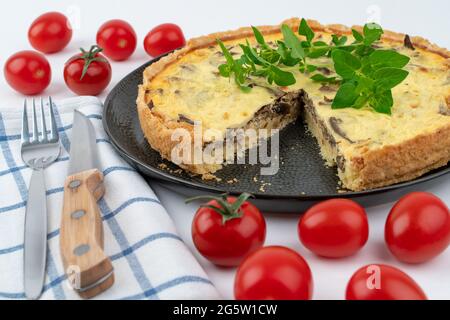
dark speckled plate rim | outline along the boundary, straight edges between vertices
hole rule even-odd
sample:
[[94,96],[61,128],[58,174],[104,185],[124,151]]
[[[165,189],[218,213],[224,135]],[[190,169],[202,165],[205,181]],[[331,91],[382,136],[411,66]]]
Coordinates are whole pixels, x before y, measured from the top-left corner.
[[[143,162],[127,152],[115,138],[106,119],[106,114],[111,105],[110,101],[114,99],[121,83],[125,82],[137,72],[142,69],[161,59],[165,54],[148,62],[137,68],[117,83],[109,93],[104,104],[102,121],[104,129],[110,140],[112,145],[119,153],[123,157],[134,164],[143,175],[148,175],[138,168],[143,167],[154,174],[151,178],[159,178],[160,182],[177,184],[183,187],[193,188],[206,193],[222,193],[225,191],[218,188],[192,181],[188,181],[182,178],[172,175],[167,172],[149,165]],[[301,200],[318,201],[332,198],[352,198],[365,197],[369,195],[376,195],[387,192],[412,186],[430,181],[438,178],[450,173],[450,165],[447,166],[413,180],[380,188],[355,192],[351,191],[333,194],[309,195],[302,195],[292,196],[275,194],[261,193],[253,193],[256,199],[269,200],[292,200],[303,201]],[[229,193],[236,196],[239,192],[231,192]]]

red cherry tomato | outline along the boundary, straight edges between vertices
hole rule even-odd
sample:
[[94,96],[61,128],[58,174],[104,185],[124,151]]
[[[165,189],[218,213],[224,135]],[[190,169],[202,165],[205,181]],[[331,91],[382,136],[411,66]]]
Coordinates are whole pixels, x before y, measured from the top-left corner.
[[358,204],[350,200],[342,199],[333,199],[318,204],[309,209],[301,219],[299,223],[298,230],[300,239],[304,246],[316,254],[324,257],[333,258],[339,258],[353,255],[365,245],[368,239],[369,229],[368,222],[365,210]]
[[348,284],[346,292],[346,299],[349,300],[427,300],[425,293],[413,279],[399,269],[385,265],[369,265],[360,269],[353,275]]
[[274,246],[260,249],[248,257],[239,268],[236,275],[234,288],[235,298],[238,300],[311,300],[313,292],[313,281],[311,271],[306,261],[297,253],[289,248]]
[[125,21],[121,20],[110,20],[101,26],[97,33],[97,44],[104,49],[103,53],[112,60],[121,61],[128,59],[135,51],[137,43],[137,37],[135,32],[131,25]]
[[31,44],[35,49],[44,53],[52,53],[60,51],[65,48],[72,38],[72,30],[69,22],[66,16],[57,12],[49,12],[38,17],[31,25],[28,32],[28,37]]
[[64,71],[64,78],[67,85],[73,92],[79,95],[98,95],[107,87],[111,80],[112,74],[111,66],[106,58],[100,53],[103,50],[97,46],[92,46],[89,52],[83,51],[81,53],[74,56],[65,64]]
[[437,197],[431,194],[423,192],[414,192],[400,199],[391,210],[385,225],[385,240],[390,250],[394,256],[402,262],[411,263],[420,263],[425,262],[437,256],[447,249],[450,243],[450,212],[447,206]]
[[166,24],[162,24],[156,27],[149,32],[145,38],[144,43],[144,47],[147,53],[151,56],[156,57],[164,54],[179,48],[185,45],[186,43],[183,33],[180,27],[175,24],[167,23]]
[[252,204],[246,200],[250,196],[247,194],[243,194],[238,199],[230,197],[201,197],[188,200],[188,202],[195,199],[214,199],[198,210],[194,218],[192,226],[192,235],[194,243],[199,252],[207,259],[216,265],[225,266],[238,266],[246,256],[263,246],[266,235],[266,226],[264,218],[258,209]]
[[32,51],[21,51],[11,56],[5,63],[4,70],[5,79],[12,88],[21,93],[27,95],[34,95],[40,93],[46,89],[50,83],[51,79],[51,68],[46,58],[42,54]]

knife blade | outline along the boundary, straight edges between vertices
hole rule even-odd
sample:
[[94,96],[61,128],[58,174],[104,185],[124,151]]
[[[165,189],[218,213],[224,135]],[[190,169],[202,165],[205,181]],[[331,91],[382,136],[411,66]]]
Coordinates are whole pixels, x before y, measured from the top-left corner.
[[64,188],[64,198],[60,236],[60,249],[64,266],[69,282],[82,298],[91,298],[106,290],[113,285],[114,281],[113,267],[109,258],[104,252],[103,225],[97,201],[104,195],[103,175],[99,169],[99,165],[95,132],[91,122],[83,114],[75,110],[72,131],[69,168]]
[[93,169],[99,169],[99,164],[96,141],[95,131],[89,119],[84,116],[80,111],[74,110],[74,119],[72,129],[72,137],[70,149],[70,156],[68,172],[68,176]]

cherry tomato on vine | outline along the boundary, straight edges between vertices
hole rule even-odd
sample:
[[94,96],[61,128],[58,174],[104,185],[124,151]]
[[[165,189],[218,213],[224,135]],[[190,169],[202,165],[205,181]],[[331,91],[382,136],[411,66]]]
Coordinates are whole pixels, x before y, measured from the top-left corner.
[[413,192],[400,199],[391,210],[385,225],[385,240],[389,249],[396,258],[403,262],[410,263],[422,263],[430,260],[442,253],[450,245],[450,211],[444,202],[437,197],[429,193],[421,192]]
[[104,50],[103,53],[109,58],[116,61],[122,61],[128,59],[135,51],[137,44],[137,36],[132,26],[126,21],[116,19],[108,21],[101,26],[97,33],[97,44]]
[[72,29],[66,16],[58,12],[48,12],[38,17],[31,25],[28,32],[28,37],[31,44],[35,49],[44,53],[52,53],[59,52],[67,46],[72,37]]
[[337,258],[346,257],[354,254],[362,248],[366,243],[368,239],[369,231],[368,220],[364,208],[355,202],[347,199],[334,199],[322,202],[310,208],[300,220],[298,230],[300,239],[304,246],[316,254],[320,256],[331,258]]
[[194,218],[192,226],[192,235],[194,243],[199,252],[207,259],[216,265],[225,266],[238,266],[245,257],[263,246],[266,235],[266,224],[264,218],[256,206],[247,201],[251,195],[245,193],[237,198],[231,197],[224,195],[220,197],[207,196],[188,199],[187,202],[205,199],[211,201],[201,207],[197,212]]
[[412,278],[402,271],[391,266],[374,264],[363,267],[356,271],[348,283],[346,291],[346,299],[349,300],[427,300],[426,295],[417,283]]
[[178,25],[170,23],[166,23],[158,26],[151,30],[147,35],[144,40],[144,47],[147,53],[151,56],[156,57],[164,54],[179,48],[185,45],[186,41],[182,31]]
[[312,299],[313,291],[313,280],[310,268],[305,260],[297,253],[289,248],[274,246],[262,248],[246,258],[239,268],[236,275],[234,287],[235,298],[238,300],[308,300]]
[[92,46],[89,51],[81,49],[81,53],[74,56],[66,62],[64,69],[64,78],[67,85],[73,92],[79,95],[98,95],[107,87],[111,80],[112,74],[111,66],[106,58],[101,54],[102,48],[96,46]]
[[50,83],[51,79],[51,68],[49,63],[43,55],[34,51],[21,51],[11,56],[6,62],[4,68],[4,72],[5,78],[9,85],[15,90],[26,95],[34,95],[40,93],[46,89]]

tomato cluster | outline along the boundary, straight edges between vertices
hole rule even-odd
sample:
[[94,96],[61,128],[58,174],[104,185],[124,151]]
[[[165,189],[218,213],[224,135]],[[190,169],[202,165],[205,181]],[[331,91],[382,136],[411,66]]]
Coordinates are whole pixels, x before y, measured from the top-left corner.
[[[224,195],[220,197],[199,197],[190,199],[186,202],[202,199],[211,200],[197,211],[192,224],[192,235],[195,246],[202,255],[213,263],[222,266],[238,266],[234,288],[236,300],[254,300],[267,299],[288,300],[311,299],[313,290],[313,277],[310,267],[303,257],[291,249],[277,246],[265,247],[266,225],[263,215],[254,205],[247,201],[249,194],[244,194],[237,198]],[[387,247],[400,261],[410,263],[420,263],[430,260],[444,251],[450,245],[450,212],[446,205],[434,195],[422,192],[414,192],[400,199],[391,210],[385,224],[385,235]],[[318,204],[310,208],[299,221],[298,230],[299,239],[304,246],[317,255],[333,259],[347,257],[355,254],[365,246],[369,237],[369,225],[365,209],[355,202],[347,199],[332,199]],[[348,284],[346,294],[347,300],[423,300],[428,298],[415,281],[399,269],[387,265],[373,264],[361,268],[353,275]]]
[[[109,84],[112,77],[112,68],[106,57],[112,60],[121,61],[128,59],[135,52],[137,45],[137,36],[132,26],[126,21],[116,19],[105,22],[99,29],[96,36],[97,46],[92,46],[88,52],[82,49],[80,53],[73,56],[67,62],[64,67],[64,79],[70,90],[79,95],[99,95]],[[8,59],[4,67],[4,73],[7,83],[15,90],[26,95],[32,95],[39,94],[47,88],[51,81],[51,67],[44,55],[34,51],[22,51],[16,53]],[[28,31],[28,39],[33,48],[45,54],[55,53],[61,51],[70,43],[73,33],[70,23],[66,16],[58,12],[48,12],[38,17],[31,25]],[[144,39],[144,49],[152,56],[159,56],[185,45],[185,40],[182,30],[176,24],[162,24],[151,30]]]

